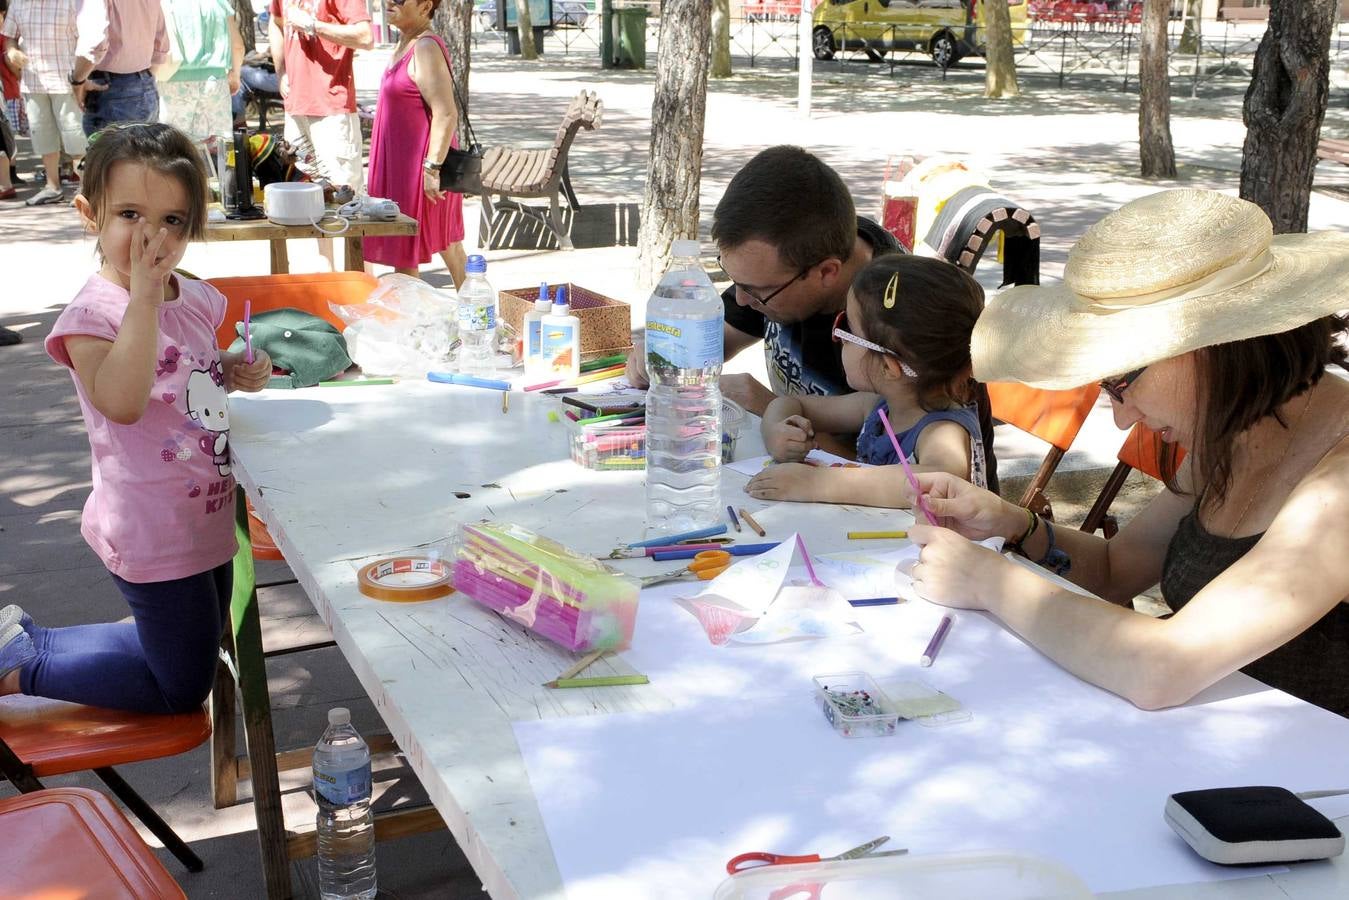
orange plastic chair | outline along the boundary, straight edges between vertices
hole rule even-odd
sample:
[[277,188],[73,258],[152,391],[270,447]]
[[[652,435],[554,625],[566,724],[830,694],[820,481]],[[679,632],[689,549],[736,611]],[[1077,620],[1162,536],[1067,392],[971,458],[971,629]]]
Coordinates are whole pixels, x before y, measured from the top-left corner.
[[242,321],[245,300],[251,301],[253,313],[282,308],[295,308],[312,314],[342,329],[346,323],[329,308],[329,302],[344,305],[364,302],[378,285],[376,277],[360,271],[230,277],[208,279],[228,300],[224,321],[216,332],[220,348],[227,348],[237,337],[236,324]]
[[174,716],[122,712],[21,695],[0,698],[0,775],[25,794],[44,790],[39,778],[92,770],[190,872],[203,869],[202,861],[137,792],[116,772],[112,766],[161,758],[185,752],[205,743],[211,733],[210,721],[204,709]]
[[104,900],[167,900],[186,896],[124,816],[99,792],[79,788],[58,788],[0,800],[0,832],[6,836],[0,843],[0,870],[5,873],[1,895],[52,900],[88,897]]
[[1034,477],[1017,503],[1052,520],[1052,509],[1044,491],[1057,466],[1071,445],[1094,406],[1100,391],[1099,385],[1094,384],[1073,389],[1058,391],[1043,390],[1016,383],[988,383],[987,388],[994,417],[1042,440],[1051,445]]
[[[1118,532],[1118,524],[1108,510],[1131,470],[1136,469],[1157,480],[1162,480],[1162,475],[1158,467],[1160,444],[1160,437],[1157,433],[1138,423],[1131,429],[1117,455],[1119,460],[1079,529],[1090,534],[1100,528],[1108,539]],[[1177,464],[1184,458],[1184,449],[1177,447]]]

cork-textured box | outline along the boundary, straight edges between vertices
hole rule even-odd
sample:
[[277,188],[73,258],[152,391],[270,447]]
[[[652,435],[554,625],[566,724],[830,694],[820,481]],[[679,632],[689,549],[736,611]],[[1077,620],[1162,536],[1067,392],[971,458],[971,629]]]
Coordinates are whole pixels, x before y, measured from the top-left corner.
[[[573,314],[579,318],[581,326],[580,345],[582,360],[619,353],[632,349],[630,308],[628,304],[576,285],[566,282],[567,299]],[[501,290],[498,295],[498,316],[518,334],[521,332],[524,315],[532,309],[539,295],[539,287]],[[550,289],[555,292],[559,285],[550,285]]]

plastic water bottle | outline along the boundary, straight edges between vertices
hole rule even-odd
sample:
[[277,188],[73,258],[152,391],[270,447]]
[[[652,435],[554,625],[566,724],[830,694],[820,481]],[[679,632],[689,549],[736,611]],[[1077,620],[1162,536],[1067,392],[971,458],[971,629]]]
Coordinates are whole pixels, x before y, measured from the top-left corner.
[[491,376],[496,368],[496,327],[497,293],[485,277],[486,261],[482,256],[474,254],[467,259],[466,278],[458,292],[459,335],[461,342],[459,354],[459,371],[466,375]]
[[699,246],[696,241],[674,241],[672,266],[660,281],[647,304],[645,350],[650,381],[646,411],[647,435],[647,532],[650,537],[710,526],[720,522],[721,403],[719,380],[723,359],[723,304],[713,284],[698,262]]
[[371,759],[369,748],[351,724],[347,708],[333,708],[328,715],[329,726],[315,748],[313,760],[314,793],[317,804],[317,853],[320,896],[324,900],[370,900],[376,896],[377,886],[374,852],[375,832],[370,806],[371,790]]

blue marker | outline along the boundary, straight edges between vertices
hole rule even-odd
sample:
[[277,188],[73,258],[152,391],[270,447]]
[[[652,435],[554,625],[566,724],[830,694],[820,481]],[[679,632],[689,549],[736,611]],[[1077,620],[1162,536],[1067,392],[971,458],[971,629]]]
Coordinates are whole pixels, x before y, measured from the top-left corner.
[[[777,547],[779,543],[758,543],[760,544],[726,545],[718,548],[734,556],[745,556],[762,554]],[[661,561],[690,559],[695,558],[699,550],[671,550],[667,551],[659,551],[652,554],[652,561]]]
[[721,524],[684,533],[666,536],[628,544],[627,548],[635,548],[653,546],[663,546],[697,538],[710,537],[726,533],[729,525]]
[[444,372],[427,372],[427,379],[433,382],[506,391],[510,391],[512,386],[508,381],[481,378],[463,374]]
[[853,599],[848,601],[851,606],[856,607],[867,607],[889,605],[896,605],[901,601],[896,597],[883,597],[879,598]]

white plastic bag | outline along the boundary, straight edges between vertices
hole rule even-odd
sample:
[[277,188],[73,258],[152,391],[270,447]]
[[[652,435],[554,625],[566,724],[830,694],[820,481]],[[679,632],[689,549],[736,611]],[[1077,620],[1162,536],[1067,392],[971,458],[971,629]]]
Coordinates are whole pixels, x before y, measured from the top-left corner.
[[351,358],[367,374],[423,376],[429,371],[448,369],[455,360],[458,340],[456,298],[453,291],[434,288],[418,278],[396,273],[381,278],[378,286],[364,303],[329,306],[347,325],[343,332]]

